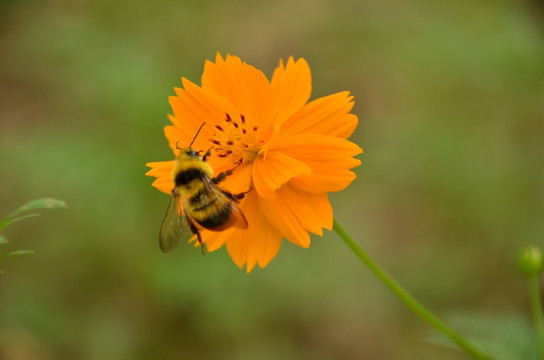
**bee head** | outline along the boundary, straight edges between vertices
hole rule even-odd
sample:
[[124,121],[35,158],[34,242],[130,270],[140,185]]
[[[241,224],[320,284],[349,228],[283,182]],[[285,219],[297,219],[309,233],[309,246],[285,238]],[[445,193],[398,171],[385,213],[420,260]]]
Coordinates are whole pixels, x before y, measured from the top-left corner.
[[196,152],[193,148],[187,148],[182,150],[186,155],[187,156],[193,158],[198,158],[202,157],[198,154],[197,150]]

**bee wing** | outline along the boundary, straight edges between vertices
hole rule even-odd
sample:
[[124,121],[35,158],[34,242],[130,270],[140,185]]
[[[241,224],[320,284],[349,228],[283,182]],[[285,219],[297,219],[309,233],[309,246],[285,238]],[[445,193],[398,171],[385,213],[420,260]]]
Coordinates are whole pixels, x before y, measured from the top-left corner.
[[246,218],[244,214],[237,204],[234,200],[231,200],[231,210],[232,210],[230,219],[228,220],[232,219],[232,226],[236,228],[245,229],[249,228],[248,227],[248,223]]
[[159,237],[159,242],[160,248],[163,253],[167,253],[177,246],[180,240],[188,241],[193,235],[189,228],[186,218],[181,207],[180,196],[174,192],[170,203],[161,226]]
[[220,201],[228,202],[230,206],[231,212],[229,217],[224,223],[209,230],[216,231],[222,231],[232,227],[243,229],[248,229],[248,224],[244,214],[238,205],[232,194],[222,189],[217,186],[210,180],[206,181],[206,185],[210,193],[215,197],[222,200]]

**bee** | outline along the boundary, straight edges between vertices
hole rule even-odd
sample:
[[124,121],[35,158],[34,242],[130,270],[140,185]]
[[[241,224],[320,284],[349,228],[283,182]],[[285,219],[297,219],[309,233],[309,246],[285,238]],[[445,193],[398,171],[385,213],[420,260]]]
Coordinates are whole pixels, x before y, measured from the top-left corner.
[[191,147],[205,123],[203,123],[187,148],[179,148],[180,152],[176,160],[172,174],[175,185],[172,191],[172,198],[161,226],[159,238],[160,248],[165,254],[176,247],[180,240],[188,241],[195,235],[204,252],[204,247],[199,228],[214,231],[223,231],[232,227],[247,229],[248,225],[247,220],[236,202],[244,197],[246,193],[233,194],[216,186],[233,172],[235,168],[221,173],[214,177],[214,172],[211,166],[205,159],[211,155],[210,149],[202,156]]

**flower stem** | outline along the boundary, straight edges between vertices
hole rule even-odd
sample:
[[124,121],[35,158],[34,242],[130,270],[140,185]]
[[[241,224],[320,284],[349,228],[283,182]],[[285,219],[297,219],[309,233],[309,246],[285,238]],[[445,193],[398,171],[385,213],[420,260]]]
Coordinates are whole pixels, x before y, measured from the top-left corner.
[[370,258],[352,239],[338,223],[335,219],[333,223],[333,228],[336,232],[348,246],[371,271],[403,302],[413,311],[424,320],[436,329],[448,337],[461,348],[476,359],[483,360],[490,359],[471,344],[460,334],[452,330],[416,300],[393,279]]
[[533,320],[536,328],[538,341],[539,351],[539,359],[544,359],[544,318],[542,310],[541,300],[538,281],[538,276],[533,276],[528,279],[529,291],[529,295],[533,316]]

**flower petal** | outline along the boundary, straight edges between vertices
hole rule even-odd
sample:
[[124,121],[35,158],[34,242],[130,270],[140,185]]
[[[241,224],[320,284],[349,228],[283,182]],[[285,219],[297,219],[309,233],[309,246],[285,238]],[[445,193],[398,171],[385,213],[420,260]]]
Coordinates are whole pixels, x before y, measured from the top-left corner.
[[348,91],[344,91],[317,99],[307,104],[290,118],[285,121],[281,127],[281,132],[294,133],[315,133],[343,138],[347,138],[352,134],[356,127],[358,122],[357,116],[349,113],[353,106],[353,96],[350,96]]
[[[242,163],[240,166],[236,167],[231,175],[226,177],[224,181],[219,183],[218,186],[222,189],[226,190],[234,194],[240,194],[238,193],[248,192],[251,188],[251,177],[252,167],[250,163]],[[232,163],[229,164],[229,168],[216,168],[210,159],[210,163],[214,169],[216,177],[222,171],[232,170]]]
[[295,62],[291,55],[288,60],[285,68],[282,60],[274,72],[271,82],[272,90],[275,100],[275,104],[279,111],[275,126],[279,127],[279,125],[304,106],[310,97],[312,88],[311,85],[311,74],[310,69],[306,61],[302,57]]
[[[182,77],[182,82],[185,89],[175,88],[177,96],[172,96],[169,98],[174,114],[170,119],[174,125],[174,128],[178,129],[176,134],[172,133],[178,137],[180,147],[187,147],[193,139],[202,124],[206,123],[193,143],[193,147],[198,150],[203,150],[209,148],[209,140],[215,130],[214,126],[220,124],[225,118],[225,114],[229,112],[233,113],[237,112],[236,108],[228,101],[219,95],[204,89]],[[169,138],[171,148],[173,139]]]
[[267,199],[272,199],[276,197],[275,191],[282,185],[288,182],[291,178],[303,175],[309,175],[312,171],[306,164],[294,158],[277,151],[269,151],[264,154],[256,158],[253,164],[252,177],[255,188],[259,195]]
[[311,168],[312,173],[308,175],[305,174],[290,180],[290,184],[295,185],[300,189],[314,193],[322,193],[342,190],[354,180],[355,174],[347,169],[360,165],[360,160],[352,158],[357,154],[362,153],[362,149],[355,144],[347,140],[335,137],[317,134],[300,134],[294,135],[277,136],[264,147],[276,150],[302,162]]
[[249,231],[247,230],[243,231],[241,230],[236,232],[237,237],[229,236],[226,240],[226,247],[229,254],[235,264],[241,269],[247,261],[248,256],[248,252],[249,238],[245,234]]
[[281,245],[282,237],[280,233],[271,225],[263,214],[259,207],[258,195],[254,193],[250,193],[243,205],[243,210],[247,217],[249,226],[247,230],[238,232],[233,236],[229,237],[226,242],[227,249],[234,262],[241,268],[245,262],[247,271],[249,273],[258,263],[261,268],[267,265],[277,254]]
[[155,187],[161,191],[166,193],[170,195],[173,188],[174,188],[174,184],[172,176],[172,171],[174,167],[175,161],[166,161],[162,162],[150,162],[145,165],[151,168],[145,175],[152,176],[158,178],[151,184]]
[[146,163],[146,166],[151,168],[145,175],[149,176],[160,177],[166,176],[171,177],[172,177],[172,171],[174,167],[175,163],[175,161],[163,161],[161,162],[152,162]]
[[174,187],[174,183],[172,179],[161,178],[157,178],[152,184],[152,186],[153,186],[162,192],[166,193],[170,195]]
[[302,226],[290,204],[281,196],[277,196],[274,200],[268,200],[259,196],[259,203],[261,211],[272,225],[277,229],[280,234],[293,243],[304,248],[308,248],[310,244],[310,236],[306,230]]
[[318,235],[323,236],[323,227],[331,231],[333,222],[333,212],[326,193],[318,194],[309,193],[296,188],[288,184],[281,187],[278,191],[278,196],[281,196],[289,205],[304,229]]
[[[220,232],[216,232],[204,230],[201,233],[203,241],[206,245],[206,250],[209,252],[215,251],[223,246],[228,238],[238,238],[239,236],[238,234],[243,231],[237,228],[231,228]],[[243,262],[240,266],[239,267],[243,266]]]
[[[187,132],[182,131],[180,127],[176,126],[169,125],[164,127],[164,134],[168,141],[169,146],[177,158],[179,152],[178,148],[179,144],[189,144],[191,140],[189,140],[190,134]],[[170,120],[173,122],[175,118],[173,116],[169,115]]]
[[243,113],[248,124],[252,126],[257,125],[262,129],[267,129],[271,124],[273,116],[273,112],[272,93],[270,83],[264,74],[259,70],[241,61],[239,57],[227,55],[225,61],[218,53],[215,62],[206,61],[202,78],[202,87],[223,97],[233,104],[236,108],[238,114]]
[[290,183],[292,185],[299,189],[314,193],[321,193],[325,190],[327,192],[332,192],[344,190],[357,176],[354,172],[347,170],[336,171],[336,174],[313,174],[309,176],[303,176],[292,179]]

